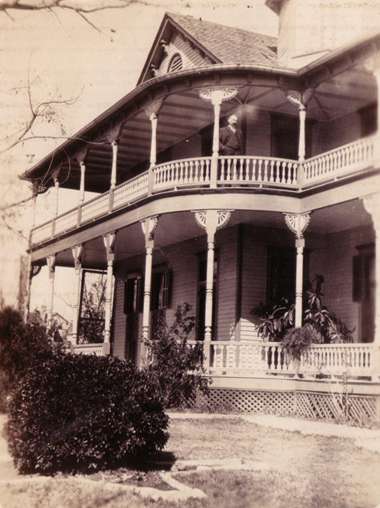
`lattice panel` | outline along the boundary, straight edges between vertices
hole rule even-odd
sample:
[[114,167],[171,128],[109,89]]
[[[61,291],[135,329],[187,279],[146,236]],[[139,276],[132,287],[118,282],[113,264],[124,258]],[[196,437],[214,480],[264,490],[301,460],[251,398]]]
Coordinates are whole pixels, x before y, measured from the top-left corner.
[[223,408],[236,410],[245,413],[255,413],[299,416],[304,418],[336,420],[341,422],[345,421],[355,424],[365,424],[375,417],[375,396],[344,395],[337,393],[295,392],[256,391],[233,389],[219,389],[215,388],[210,390],[210,404],[218,409]]
[[296,397],[295,412],[296,416],[301,416],[309,418],[326,419],[331,419],[341,421],[347,421],[356,424],[364,423],[374,418],[375,414],[375,401],[374,397],[366,396],[348,395],[344,395],[336,393],[320,393],[298,392]]
[[249,412],[271,414],[293,414],[294,393],[290,392],[251,391],[247,390],[229,389],[210,389],[210,403],[216,407],[224,407],[243,412]]

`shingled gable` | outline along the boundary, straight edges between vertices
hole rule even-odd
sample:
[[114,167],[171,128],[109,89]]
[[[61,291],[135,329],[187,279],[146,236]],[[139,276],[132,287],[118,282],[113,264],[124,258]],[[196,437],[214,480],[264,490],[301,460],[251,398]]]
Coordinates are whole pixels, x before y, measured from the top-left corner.
[[276,62],[276,52],[277,38],[237,28],[206,21],[189,16],[167,13],[162,22],[138,81],[138,84],[152,77],[150,72],[151,66],[158,68],[164,55],[162,41],[169,42],[175,32],[179,33],[192,47],[198,50],[204,61],[204,65],[220,63],[227,64],[257,64],[274,66]]

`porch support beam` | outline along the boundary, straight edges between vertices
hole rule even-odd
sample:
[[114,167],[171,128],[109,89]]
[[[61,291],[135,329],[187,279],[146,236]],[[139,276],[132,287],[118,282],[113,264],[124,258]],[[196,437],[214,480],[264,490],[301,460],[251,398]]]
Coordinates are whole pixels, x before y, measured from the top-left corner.
[[209,88],[201,90],[199,94],[203,100],[210,101],[213,107],[214,115],[213,137],[211,165],[210,184],[211,189],[217,187],[219,144],[220,116],[222,102],[231,99],[237,95],[238,90],[233,88],[221,88]]
[[72,319],[72,340],[74,344],[78,344],[78,336],[79,314],[80,310],[81,288],[81,283],[82,265],[81,261],[82,253],[82,245],[78,245],[72,248],[72,253],[74,261],[75,275],[75,290]]
[[145,261],[144,284],[143,313],[142,322],[142,341],[139,348],[137,364],[141,367],[144,365],[146,358],[146,343],[150,337],[150,306],[151,294],[152,272],[154,241],[154,236],[158,221],[158,216],[152,216],[140,222],[145,239]]
[[295,284],[296,288],[295,295],[295,327],[302,327],[303,317],[303,255],[305,244],[305,240],[303,234],[310,222],[310,213],[305,213],[303,214],[285,214],[285,221],[287,226],[296,236],[295,244],[296,250],[296,279]]
[[54,307],[55,287],[55,275],[56,255],[51,255],[47,257],[47,263],[49,279],[49,300],[48,305],[47,324],[49,330],[52,327]]
[[227,224],[231,216],[231,210],[202,210],[194,212],[196,221],[200,227],[206,231],[207,237],[207,257],[206,280],[205,316],[204,349],[204,357],[206,369],[209,364],[209,359],[208,355],[213,332],[212,328],[213,318],[214,281],[215,238],[216,231]]
[[105,316],[104,335],[103,354],[106,355],[110,354],[111,333],[112,311],[112,301],[113,279],[113,266],[115,254],[114,253],[114,248],[116,236],[115,233],[109,233],[103,236],[103,240],[105,247],[106,251],[107,263],[106,286],[105,295]]
[[158,99],[153,102],[145,108],[145,112],[149,119],[151,128],[150,159],[149,157],[150,162],[148,180],[148,192],[150,195],[153,191],[154,181],[154,168],[156,164],[157,160],[157,133],[158,115],[164,99]]

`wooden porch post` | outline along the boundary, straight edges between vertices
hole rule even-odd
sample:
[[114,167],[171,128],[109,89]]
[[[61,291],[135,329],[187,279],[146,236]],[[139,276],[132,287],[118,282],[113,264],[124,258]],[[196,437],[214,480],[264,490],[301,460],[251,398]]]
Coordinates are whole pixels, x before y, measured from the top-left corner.
[[376,377],[380,377],[380,193],[367,196],[363,198],[363,204],[367,212],[371,215],[375,236],[375,294],[374,339],[373,338],[374,346],[373,369]]
[[237,89],[227,88],[212,88],[208,89],[200,90],[200,97],[205,100],[210,101],[213,107],[214,113],[213,138],[210,181],[210,188],[217,188],[218,170],[219,144],[220,116],[222,102],[231,99],[237,95],[238,91]]
[[77,224],[78,226],[81,224],[82,208],[85,198],[85,177],[86,167],[84,161],[80,161],[80,189],[79,193],[78,212]]
[[200,211],[195,211],[195,219],[199,226],[207,232],[207,257],[206,280],[205,317],[204,350],[205,365],[207,370],[209,366],[209,353],[210,343],[213,338],[212,334],[213,312],[214,286],[214,267],[215,245],[215,237],[216,231],[227,224],[231,216],[231,211],[227,210],[204,210]]
[[150,159],[149,173],[148,182],[148,192],[150,195],[153,191],[154,183],[154,168],[156,164],[157,160],[157,133],[158,115],[164,99],[159,99],[152,102],[149,106],[145,108],[145,112],[149,119],[151,127]]
[[154,240],[154,235],[158,222],[158,216],[154,216],[141,221],[142,230],[145,238],[145,262],[144,285],[143,312],[142,321],[142,338],[140,345],[137,364],[141,367],[143,366],[146,360],[146,354],[145,343],[150,337],[150,307],[151,293],[152,271],[153,258]]
[[59,184],[58,173],[56,173],[54,177],[54,200],[55,198],[54,205],[54,219],[52,223],[52,233],[54,236],[56,229],[56,220],[58,215],[59,207]]
[[310,222],[310,213],[304,213],[302,214],[285,214],[285,220],[287,227],[296,235],[295,245],[297,254],[296,257],[296,279],[295,284],[296,288],[295,293],[295,327],[302,327],[303,317],[303,255],[305,244],[305,240],[303,234]]
[[78,245],[72,248],[72,254],[74,259],[75,277],[76,278],[75,285],[75,300],[73,305],[72,326],[72,337],[74,344],[78,344],[78,336],[79,314],[80,310],[81,288],[81,270],[82,266],[81,261],[82,249],[82,245]]
[[55,288],[55,269],[56,257],[54,254],[47,257],[47,262],[49,278],[49,301],[48,305],[47,324],[48,328],[51,328],[53,319],[54,306]]
[[103,354],[106,355],[110,354],[111,331],[112,311],[112,300],[113,278],[114,247],[116,237],[115,233],[109,233],[102,237],[103,239],[106,251],[107,261],[107,267],[105,299],[105,316],[104,335]]
[[109,200],[109,211],[112,211],[113,209],[114,193],[116,185],[117,177],[117,164],[118,148],[118,144],[117,140],[113,140],[111,143],[112,151],[112,156],[111,175],[110,179]]

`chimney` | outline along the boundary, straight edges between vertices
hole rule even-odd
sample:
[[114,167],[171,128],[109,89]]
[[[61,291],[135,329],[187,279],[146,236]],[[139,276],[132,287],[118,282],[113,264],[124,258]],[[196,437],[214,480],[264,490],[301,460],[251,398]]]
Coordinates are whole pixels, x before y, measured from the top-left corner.
[[278,60],[280,65],[292,68],[299,68],[320,57],[338,48],[374,34],[380,32],[380,7],[379,0],[267,0],[265,4],[279,15],[279,25]]

